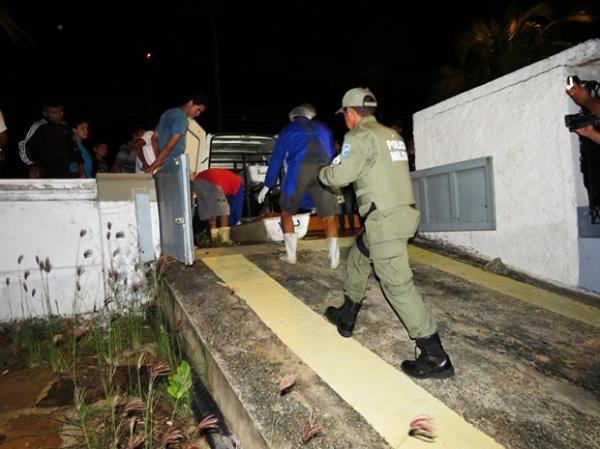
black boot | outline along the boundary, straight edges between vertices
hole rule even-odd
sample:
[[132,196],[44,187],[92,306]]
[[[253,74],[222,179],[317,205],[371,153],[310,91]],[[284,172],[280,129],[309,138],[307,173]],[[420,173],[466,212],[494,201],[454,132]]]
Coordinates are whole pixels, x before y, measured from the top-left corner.
[[352,334],[357,316],[362,304],[351,300],[345,295],[344,298],[344,303],[339,307],[328,306],[324,314],[331,323],[337,326],[338,333],[344,337],[350,337]]
[[402,370],[410,376],[417,378],[444,378],[451,377],[454,373],[454,369],[448,356],[443,349],[438,333],[436,333],[430,336],[416,339],[416,343],[421,352],[415,361],[411,360],[403,361],[401,365]]

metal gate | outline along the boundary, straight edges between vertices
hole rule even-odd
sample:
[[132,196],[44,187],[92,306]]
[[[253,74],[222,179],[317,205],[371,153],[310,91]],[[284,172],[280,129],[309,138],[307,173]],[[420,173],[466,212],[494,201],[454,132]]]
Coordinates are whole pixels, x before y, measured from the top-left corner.
[[187,265],[192,265],[194,261],[194,251],[192,221],[191,194],[188,163],[188,158],[185,154],[165,164],[159,172],[155,174],[155,179],[158,201],[162,253],[171,256]]
[[495,206],[492,157],[486,157],[459,162],[416,171],[411,173],[417,208],[421,211],[421,221],[418,231],[427,232],[491,230],[496,229],[495,212]]

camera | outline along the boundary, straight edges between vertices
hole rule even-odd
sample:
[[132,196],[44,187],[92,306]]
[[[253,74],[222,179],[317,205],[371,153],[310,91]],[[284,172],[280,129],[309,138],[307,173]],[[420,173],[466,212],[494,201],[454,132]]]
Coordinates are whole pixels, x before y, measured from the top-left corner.
[[[585,108],[582,107],[580,112],[576,114],[571,114],[564,117],[565,121],[565,125],[572,133],[577,129],[590,125],[600,129],[600,119]],[[599,97],[598,93],[600,86],[599,82],[593,81],[581,80],[576,76],[567,76],[567,88],[570,88],[577,84],[587,89],[592,97]]]
[[567,87],[570,88],[577,84],[581,86],[586,88],[593,95],[591,96],[597,97],[598,91],[600,85],[597,81],[591,80],[581,80],[576,76],[567,76]]
[[577,129],[582,128],[590,124],[596,128],[600,128],[600,119],[593,114],[588,112],[586,113],[580,112],[580,113],[568,115],[565,116],[565,126],[570,130],[568,131],[573,132]]

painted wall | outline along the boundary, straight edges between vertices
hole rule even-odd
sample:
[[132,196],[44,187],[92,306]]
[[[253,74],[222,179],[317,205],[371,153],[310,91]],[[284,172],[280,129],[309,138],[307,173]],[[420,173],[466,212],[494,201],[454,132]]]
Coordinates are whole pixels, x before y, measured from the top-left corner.
[[[51,313],[69,314],[83,312],[103,307],[107,297],[115,297],[114,290],[118,291],[117,300],[131,300],[133,290],[144,283],[144,267],[139,265],[138,232],[136,208],[131,192],[124,188],[122,195],[99,197],[96,180],[0,180],[0,321],[47,315],[50,308]],[[159,254],[160,243],[159,236],[158,211],[155,194],[151,192],[151,206],[152,238],[155,254]],[[121,181],[107,180],[104,185],[121,185]]]
[[485,156],[493,156],[497,229],[492,231],[426,233],[426,237],[447,242],[488,258],[500,257],[506,265],[554,283],[600,292],[600,238],[579,238],[577,208],[587,205],[587,197],[579,167],[579,139],[564,126],[564,115],[579,112],[578,108],[564,92],[567,75],[576,75],[585,80],[600,80],[600,40],[591,40],[546,59],[423,110],[414,115],[414,128],[417,170]]

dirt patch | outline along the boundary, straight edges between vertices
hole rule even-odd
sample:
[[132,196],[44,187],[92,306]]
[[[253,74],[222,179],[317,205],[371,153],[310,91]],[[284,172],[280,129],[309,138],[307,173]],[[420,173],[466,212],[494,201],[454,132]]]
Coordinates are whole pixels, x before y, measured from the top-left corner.
[[[135,316],[117,315],[110,317],[110,322],[87,320],[83,327],[67,320],[53,318],[45,323],[41,320],[6,324],[0,329],[0,350],[3,373],[0,377],[0,449],[34,447],[42,448],[77,447],[107,448],[119,440],[119,447],[146,447],[147,429],[152,427],[153,448],[168,446],[174,449],[185,449],[194,446],[203,448],[207,446],[202,430],[195,430],[198,423],[189,406],[181,407],[183,400],[176,403],[166,388],[182,388],[183,376],[172,382],[170,377],[181,365],[167,329],[158,323],[156,332],[147,332],[147,327],[139,313]],[[88,437],[89,445],[83,442],[84,437]],[[133,443],[136,438],[142,439],[138,444]]]
[[[39,397],[49,385],[53,383],[56,377],[52,370],[46,367],[37,367],[35,368],[28,368],[8,373],[0,377],[0,416],[5,413],[24,408],[34,407],[38,401]],[[5,348],[0,349],[5,351]]]
[[9,420],[3,427],[3,434],[5,438],[1,445],[2,449],[20,449],[28,447],[35,448],[61,448],[62,440],[58,434],[61,425],[60,421],[51,416],[31,414],[27,414]]

